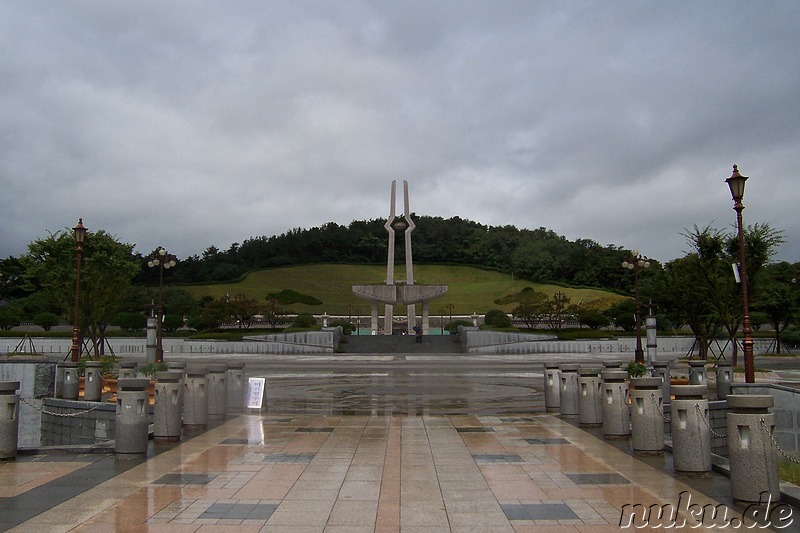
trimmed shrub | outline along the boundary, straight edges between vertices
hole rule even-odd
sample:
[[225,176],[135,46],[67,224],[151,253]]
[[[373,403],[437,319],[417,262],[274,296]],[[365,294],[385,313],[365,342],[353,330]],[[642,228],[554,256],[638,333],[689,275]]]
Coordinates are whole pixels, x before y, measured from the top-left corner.
[[488,311],[485,315],[484,320],[485,325],[494,327],[499,328],[508,328],[512,326],[511,318],[503,311],[498,309]]

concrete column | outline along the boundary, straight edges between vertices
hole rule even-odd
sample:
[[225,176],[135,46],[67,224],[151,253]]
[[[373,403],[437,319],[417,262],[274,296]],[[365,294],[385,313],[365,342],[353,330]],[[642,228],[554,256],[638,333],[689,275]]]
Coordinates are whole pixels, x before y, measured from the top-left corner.
[[156,362],[157,340],[157,318],[152,317],[148,317],[146,327],[146,363],[152,363]]
[[578,380],[578,364],[560,364],[560,411],[562,416],[573,417],[579,415]]
[[84,378],[84,400],[95,402],[101,401],[102,393],[102,362],[98,361],[87,361],[86,364]]
[[184,425],[192,427],[206,427],[208,420],[208,384],[207,371],[206,367],[188,367],[186,370],[186,375],[184,379]]
[[671,402],[670,379],[670,361],[655,361],[652,363],[653,371],[652,376],[662,379],[662,397],[665,404]]
[[422,301],[422,320],[423,334],[427,336],[430,334],[430,319],[429,317],[430,305],[428,301]]
[[706,385],[674,385],[671,390],[675,397],[671,404],[671,420],[674,470],[677,474],[686,475],[707,475],[711,470],[711,438],[708,423],[708,401],[706,397],[707,389]]
[[628,438],[631,433],[630,426],[630,407],[628,403],[629,389],[627,372],[623,370],[607,370],[602,373],[603,385],[602,412],[602,423],[604,438],[609,439],[617,439]]
[[154,419],[154,439],[164,441],[179,441],[181,436],[183,409],[183,401],[182,387],[183,373],[174,371],[155,372],[156,383],[155,388]]
[[602,369],[593,367],[584,367],[578,369],[579,405],[579,425],[582,427],[598,427],[602,426],[603,416],[601,397],[601,392],[602,384],[600,376]]
[[137,363],[134,361],[123,361],[119,365],[118,379],[135,378],[136,376],[136,371]]
[[227,386],[227,412],[238,413],[243,412],[244,408],[245,383],[244,376],[244,363],[228,363],[226,380]]
[[774,502],[780,499],[780,491],[776,451],[769,436],[775,432],[775,415],[768,410],[775,404],[772,395],[749,395],[731,394],[726,397],[729,409],[727,416],[727,438],[730,466],[730,482],[733,501],[746,503],[767,501],[767,494]]
[[652,377],[632,378],[630,392],[632,402],[630,414],[631,418],[631,436],[633,452],[638,455],[659,455],[664,453],[664,422],[662,408],[661,379]]
[[[406,304],[407,320],[407,328],[410,332],[412,327],[416,324],[416,306],[413,304]],[[423,334],[426,334],[423,323]]]
[[227,367],[224,365],[210,365],[208,368],[208,413],[209,419],[220,419],[225,417],[227,413]]
[[652,316],[648,316],[646,319],[646,349],[647,361],[651,363],[655,362],[657,358],[657,324],[656,317]]
[[115,453],[120,454],[146,454],[148,443],[149,413],[149,394],[147,390],[149,379],[145,378],[123,378],[118,380],[115,438]]
[[706,368],[706,361],[689,361],[689,385],[703,385],[707,386],[708,384]]
[[731,388],[733,380],[733,370],[730,363],[720,363],[718,362],[716,370],[716,386],[717,398],[721,400],[726,399],[729,394],[731,394]]
[[544,363],[545,383],[545,406],[547,412],[558,412],[560,409],[560,378],[559,363]]
[[372,336],[376,334],[379,328],[378,309],[378,302],[372,302],[371,307],[371,320],[370,327]]
[[72,362],[62,363],[63,369],[62,398],[69,400],[77,400],[79,396],[80,380],[80,371],[78,363]]
[[19,396],[17,393],[20,387],[20,381],[0,381],[0,461],[5,460],[15,459],[17,454],[18,444],[19,422]]
[[386,304],[385,308],[384,323],[383,327],[384,335],[392,335],[393,329],[393,310],[394,306],[391,304]]

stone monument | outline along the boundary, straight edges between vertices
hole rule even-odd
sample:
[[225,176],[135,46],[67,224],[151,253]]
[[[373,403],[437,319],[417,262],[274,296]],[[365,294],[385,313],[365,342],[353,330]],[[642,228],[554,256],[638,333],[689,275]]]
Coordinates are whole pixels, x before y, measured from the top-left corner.
[[[423,285],[414,283],[411,236],[416,226],[410,216],[408,186],[408,182],[404,179],[404,211],[402,217],[396,217],[396,179],[391,184],[390,214],[384,226],[388,233],[387,273],[385,283],[370,285],[356,285],[352,287],[355,296],[371,301],[371,331],[375,335],[379,328],[378,306],[382,303],[385,307],[383,335],[391,335],[393,331],[394,313],[394,305],[406,305],[409,330],[417,324],[416,315],[416,303],[422,303],[422,318],[421,325],[424,336],[429,333],[429,302],[445,293],[449,287],[445,285]],[[395,260],[395,238],[398,233],[403,234],[405,249],[406,280],[394,280]]]

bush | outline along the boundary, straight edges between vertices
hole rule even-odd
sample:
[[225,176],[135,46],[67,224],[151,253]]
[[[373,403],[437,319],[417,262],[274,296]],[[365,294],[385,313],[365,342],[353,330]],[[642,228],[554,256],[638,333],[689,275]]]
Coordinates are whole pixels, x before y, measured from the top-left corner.
[[51,328],[58,325],[60,322],[60,318],[55,314],[51,312],[41,312],[36,314],[33,318],[33,323],[42,327],[46,331],[50,331]]
[[140,331],[146,327],[147,323],[147,317],[141,313],[131,312],[122,312],[117,314],[114,321],[117,326],[126,331],[134,332],[136,331]]
[[446,323],[445,328],[449,333],[451,335],[457,335],[459,326],[472,326],[472,323],[466,320],[461,319]]
[[800,345],[800,328],[796,327],[789,327],[784,330],[780,335],[780,339],[783,344],[791,347],[796,348]]
[[597,329],[608,326],[610,322],[609,318],[601,312],[589,310],[590,311],[583,311],[579,312],[578,317],[580,324],[588,326],[591,329]]
[[317,325],[316,319],[310,314],[307,313],[297,314],[292,323],[292,328],[308,328],[313,327]]
[[351,323],[346,320],[342,319],[338,319],[330,322],[329,325],[331,327],[337,327],[341,326],[343,331],[343,335],[350,335],[355,330],[355,326]]
[[162,326],[163,329],[168,332],[173,332],[180,328],[184,325],[182,317],[172,314],[166,314],[163,321]]
[[512,326],[511,320],[507,314],[503,311],[498,309],[494,309],[487,312],[484,317],[484,321],[485,325],[494,327],[499,328],[508,328]]

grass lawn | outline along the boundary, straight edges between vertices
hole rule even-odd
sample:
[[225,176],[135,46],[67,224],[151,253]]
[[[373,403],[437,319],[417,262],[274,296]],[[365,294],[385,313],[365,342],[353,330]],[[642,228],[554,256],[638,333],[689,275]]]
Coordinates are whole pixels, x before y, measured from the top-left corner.
[[[241,293],[262,302],[268,293],[277,293],[286,288],[315,297],[324,303],[320,306],[292,305],[292,311],[299,312],[364,315],[370,312],[369,302],[358,298],[352,292],[352,285],[384,283],[386,272],[386,266],[366,265],[315,264],[263,270],[250,273],[241,282],[203,285],[181,286],[198,298],[207,295],[219,297]],[[415,265],[416,284],[446,284],[449,288],[447,293],[439,299],[432,301],[430,311],[432,315],[449,314],[448,304],[453,304],[452,314],[484,313],[490,309],[499,308],[509,312],[516,304],[498,306],[493,300],[530,286],[549,295],[561,290],[575,304],[603,298],[623,299],[619,295],[595,289],[578,289],[533,283],[500,273],[462,266],[436,265]],[[404,276],[404,267],[398,265],[395,276]],[[396,315],[405,313],[404,308],[399,307],[394,310]]]

